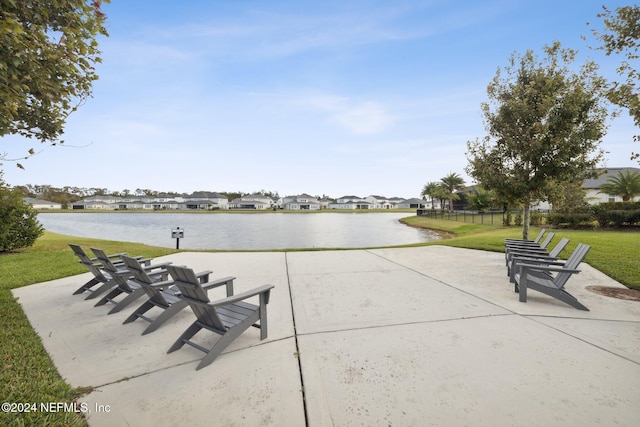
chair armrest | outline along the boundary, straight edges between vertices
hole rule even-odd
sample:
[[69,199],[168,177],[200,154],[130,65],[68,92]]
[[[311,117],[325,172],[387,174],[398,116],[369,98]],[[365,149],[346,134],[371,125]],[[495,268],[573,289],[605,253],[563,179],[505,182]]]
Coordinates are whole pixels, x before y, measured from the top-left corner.
[[146,269],[146,271],[165,267],[172,264],[172,262],[164,262],[162,263],[155,264],[151,265],[148,265],[142,266],[145,271]]
[[539,266],[541,265],[556,266],[561,267],[565,265],[566,261],[558,259],[559,260],[542,260],[537,264],[535,264],[536,260],[535,259],[527,260],[517,260],[517,258],[514,262],[518,267],[524,264],[527,264]]
[[[263,285],[259,287],[252,290],[248,291],[232,296],[212,302],[208,303],[208,305],[215,307],[226,305],[236,302],[244,300],[257,295],[264,294],[268,294],[273,287],[275,286],[271,285]],[[268,303],[268,296],[266,299],[266,303]]]
[[123,255],[124,255],[128,254],[125,252],[124,253],[120,253],[108,255],[106,256],[110,259],[115,258],[119,258]]
[[529,253],[547,253],[547,250],[543,248],[507,248],[505,252],[508,254]]
[[149,284],[145,282],[145,286],[150,286],[154,288],[158,288],[163,289],[172,285],[175,283],[172,279],[168,279],[170,280],[166,280]]
[[527,270],[532,270],[554,272],[561,272],[565,273],[578,274],[581,270],[565,268],[563,267],[548,265],[542,265],[522,263],[517,265],[521,268],[521,275],[524,276]]
[[226,285],[226,291],[227,297],[232,296],[234,292],[233,285],[233,281],[237,278],[232,276],[228,276],[223,278],[217,279],[213,281],[202,284],[202,288],[206,291],[218,287],[222,285]]
[[537,262],[550,263],[558,263],[562,262],[559,258],[541,254],[540,255],[534,254],[514,254],[510,261],[519,263],[524,262],[529,262],[533,263]]
[[508,249],[518,249],[518,248],[522,249],[541,248],[541,246],[540,245],[536,243],[537,244],[509,244],[504,246]]
[[196,273],[196,277],[199,279],[201,284],[207,283],[209,279],[209,275],[213,272],[210,270],[206,270],[201,272]]

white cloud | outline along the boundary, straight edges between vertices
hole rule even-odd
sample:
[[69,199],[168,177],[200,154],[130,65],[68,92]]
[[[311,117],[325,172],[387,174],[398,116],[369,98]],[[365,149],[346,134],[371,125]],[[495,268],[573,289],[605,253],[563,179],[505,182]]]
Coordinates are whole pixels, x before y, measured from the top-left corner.
[[309,97],[305,97],[303,103],[309,108],[314,109],[324,114],[327,121],[338,125],[349,132],[355,134],[376,134],[384,132],[393,126],[395,120],[393,116],[381,103],[373,101],[363,101],[344,97],[329,95],[317,95]]

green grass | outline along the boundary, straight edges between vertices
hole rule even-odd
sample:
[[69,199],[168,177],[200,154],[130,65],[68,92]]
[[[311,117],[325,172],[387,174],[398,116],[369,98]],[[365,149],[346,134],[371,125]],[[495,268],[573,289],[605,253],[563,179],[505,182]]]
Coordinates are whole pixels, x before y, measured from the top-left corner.
[[[133,255],[155,257],[176,253],[173,249],[153,247],[140,244],[63,236],[46,232],[33,247],[6,254],[0,254],[0,305],[2,312],[0,319],[0,355],[2,362],[0,376],[0,394],[5,402],[25,403],[30,402],[72,402],[88,390],[71,388],[60,376],[17,301],[11,294],[11,289],[87,272],[85,268],[80,265],[67,244],[72,241],[86,247],[100,247],[108,253],[126,252]],[[570,238],[571,242],[563,254],[570,254],[574,247],[581,242],[593,246],[586,260],[592,266],[631,288],[640,289],[640,232],[574,230],[554,230],[558,236]],[[444,220],[437,220],[412,216],[402,221],[413,226],[439,230],[454,237],[421,245],[442,245],[503,252],[505,238],[521,238],[521,228],[484,225]],[[0,426],[87,426],[83,415],[71,412],[15,414],[0,412]],[[531,232],[534,236],[540,230],[533,228]]]
[[[38,405],[42,402],[73,402],[84,390],[73,389],[61,378],[43,346],[39,336],[35,333],[19,304],[11,293],[11,289],[87,272],[86,268],[78,264],[77,259],[67,245],[70,241],[70,237],[46,233],[33,247],[12,253],[0,254],[0,305],[2,312],[0,319],[0,355],[1,359],[0,384],[0,392],[3,402],[25,403],[32,402]],[[38,411],[31,413],[10,413],[0,412],[0,426],[85,426],[86,422],[81,414],[71,412],[43,413]],[[122,252],[150,257],[155,257],[175,252],[170,249],[158,248],[137,244],[78,238],[71,238],[73,242],[87,247],[94,246],[102,248],[109,253]]]

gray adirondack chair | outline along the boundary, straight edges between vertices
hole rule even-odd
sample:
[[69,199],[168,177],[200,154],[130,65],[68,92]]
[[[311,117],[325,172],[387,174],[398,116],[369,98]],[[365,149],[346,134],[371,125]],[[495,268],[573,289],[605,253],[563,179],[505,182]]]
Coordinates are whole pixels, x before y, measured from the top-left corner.
[[[131,280],[140,284],[148,296],[148,300],[136,309],[122,324],[130,323],[140,318],[149,322],[149,326],[141,333],[144,335],[152,332],[157,329],[169,319],[187,306],[189,302],[179,297],[180,290],[175,286],[172,279],[154,282],[152,278],[135,260],[126,256],[121,257],[134,276]],[[226,284],[228,296],[233,294],[233,281],[235,277],[226,277],[209,282],[209,276],[212,271],[203,271],[195,275],[206,290]],[[148,317],[147,314],[153,307],[163,310],[155,319]]]
[[[249,291],[211,302],[193,270],[185,267],[173,266],[167,266],[169,271],[181,293],[180,297],[187,301],[196,317],[196,321],[181,335],[169,349],[168,353],[178,350],[187,344],[207,354],[195,369],[198,370],[211,364],[222,351],[246,330],[252,326],[260,328],[260,340],[267,338],[267,306],[273,285],[264,285]],[[208,349],[190,340],[195,335],[204,328],[221,336],[212,347]],[[259,296],[259,306],[243,301],[254,296]]]
[[511,253],[507,266],[507,273],[510,278],[510,282],[514,282],[514,278],[517,268],[517,263],[525,262],[531,264],[544,264],[550,261],[554,262],[559,260],[558,256],[565,248],[569,242],[569,238],[562,238],[549,253],[532,251],[534,252],[520,251]]
[[576,269],[586,256],[590,249],[590,245],[579,244],[565,263],[557,262],[550,262],[546,265],[523,263],[518,263],[519,272],[515,273],[515,289],[519,294],[519,302],[526,302],[528,289],[533,289],[560,300],[580,310],[589,311],[587,307],[583,305],[572,295],[563,288],[572,274],[576,274],[581,271]]
[[505,251],[505,261],[507,266],[509,266],[510,260],[514,253],[541,253],[546,254],[548,246],[555,235],[555,233],[549,232],[546,237],[541,243],[533,243],[521,245],[514,245],[506,246]]
[[[116,286],[94,305],[98,307],[110,302],[116,305],[107,314],[117,313],[134,301],[146,293],[139,283],[129,280],[134,274],[123,264],[115,265],[102,249],[95,248],[91,248],[92,252],[94,253],[106,272],[115,280]],[[168,279],[168,272],[162,269],[170,264],[169,262],[146,265],[144,267],[154,280],[159,281]],[[126,294],[123,299],[117,300],[115,299],[122,294]]]
[[[82,247],[76,244],[69,243],[68,244],[78,258],[80,264],[84,265],[93,275],[94,277],[75,291],[72,293],[75,295],[85,292],[89,292],[89,295],[84,299],[92,299],[97,297],[109,289],[113,288],[117,283],[117,279],[113,277],[107,272],[103,271],[103,265],[98,262],[97,258],[90,258],[82,248]],[[101,285],[99,287],[95,288],[93,287],[98,285]],[[110,254],[109,258],[115,256]]]
[[535,239],[531,240],[519,239],[515,239],[509,238],[504,240],[506,245],[516,243],[524,243],[528,242],[533,243],[538,243],[542,238],[546,231],[545,229],[541,229],[541,230]]

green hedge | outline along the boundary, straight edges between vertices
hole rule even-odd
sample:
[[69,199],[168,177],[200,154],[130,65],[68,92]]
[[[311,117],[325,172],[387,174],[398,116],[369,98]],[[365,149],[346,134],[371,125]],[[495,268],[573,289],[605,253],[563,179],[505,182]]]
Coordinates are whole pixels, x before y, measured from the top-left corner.
[[557,226],[566,226],[570,228],[581,228],[594,225],[596,221],[600,227],[632,227],[640,224],[640,202],[612,202],[591,206],[586,212],[564,213],[554,212],[549,215],[548,223]]
[[592,225],[594,220],[594,216],[590,213],[554,213],[556,212],[550,214],[547,220],[550,224],[557,226],[567,226],[570,228],[578,228]]

